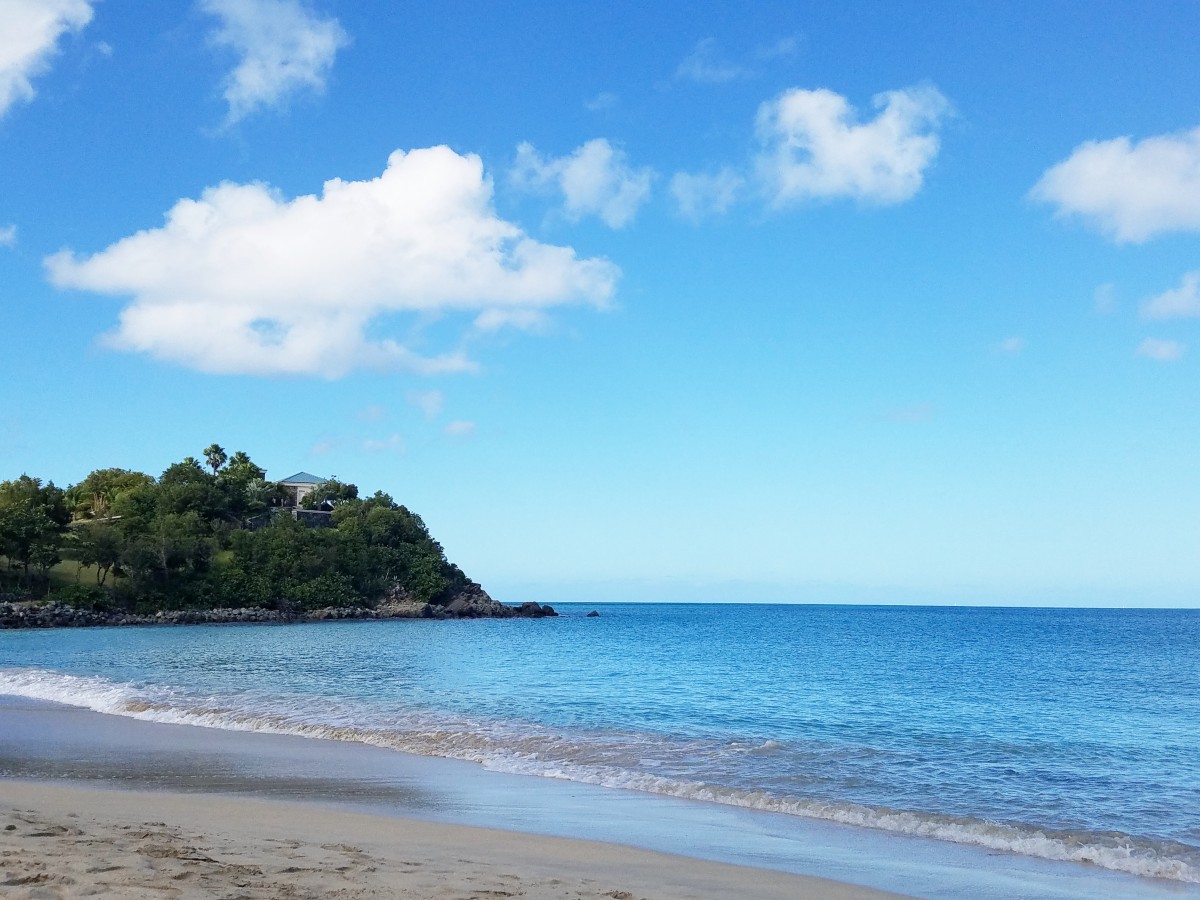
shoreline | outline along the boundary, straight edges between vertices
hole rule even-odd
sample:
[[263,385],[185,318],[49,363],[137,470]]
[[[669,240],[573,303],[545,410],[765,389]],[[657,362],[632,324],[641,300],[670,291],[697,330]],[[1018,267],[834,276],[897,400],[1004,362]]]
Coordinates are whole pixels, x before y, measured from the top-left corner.
[[450,620],[523,618],[532,619],[559,617],[551,605],[527,602],[515,607],[488,600],[488,604],[438,606],[428,603],[389,603],[376,606],[329,607],[291,612],[256,607],[168,610],[142,614],[128,612],[87,610],[60,603],[37,604],[0,602],[0,630],[35,630],[48,629],[192,625],[259,624],[289,625],[328,621],[350,621],[408,619]]
[[[405,820],[418,828],[450,826],[519,835],[532,846],[560,838],[639,848],[644,852],[772,873],[771,877],[793,875],[881,891],[940,898],[1072,900],[1102,896],[1137,898],[1200,897],[1195,886],[1144,879],[1076,863],[1052,862],[935,840],[679,798],[496,771],[471,762],[410,754],[358,742],[155,722],[52,702],[0,696],[0,808],[13,785],[34,783],[140,797],[161,793],[176,796],[182,804],[214,798],[304,805],[311,819],[348,811],[383,820]],[[654,895],[613,887],[634,897],[654,900]],[[71,827],[69,822],[55,821],[54,828]],[[210,830],[224,834],[218,822]]]
[[816,877],[700,860],[598,841],[536,835],[336,809],[314,804],[208,794],[133,791],[4,779],[0,815],[1,886],[18,892],[8,896],[62,897],[186,887],[192,896],[218,895],[236,888],[240,897],[319,896],[470,897],[519,896],[535,900],[598,898],[665,900],[901,900],[905,896]]

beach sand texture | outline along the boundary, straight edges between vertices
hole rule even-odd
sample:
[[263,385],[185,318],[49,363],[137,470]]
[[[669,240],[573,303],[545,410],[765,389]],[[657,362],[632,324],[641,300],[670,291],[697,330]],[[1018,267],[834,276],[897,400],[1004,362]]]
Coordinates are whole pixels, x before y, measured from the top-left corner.
[[27,900],[81,897],[168,898],[379,898],[578,900],[607,897],[617,900],[723,900],[727,898],[873,900],[899,896],[822,879],[701,861],[603,843],[562,839],[364,814],[295,803],[205,795],[117,791],[0,780],[0,897]]

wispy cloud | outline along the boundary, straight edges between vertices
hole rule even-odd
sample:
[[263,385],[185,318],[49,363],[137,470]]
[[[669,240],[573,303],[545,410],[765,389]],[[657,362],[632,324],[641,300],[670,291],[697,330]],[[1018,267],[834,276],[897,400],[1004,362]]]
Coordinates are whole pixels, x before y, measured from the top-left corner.
[[1002,354],[1016,354],[1022,352],[1026,346],[1026,342],[1024,338],[1019,336],[1011,336],[1002,340],[997,343],[995,349]]
[[480,313],[474,321],[474,328],[480,332],[492,332],[507,328],[514,328],[521,331],[532,332],[546,331],[549,325],[549,318],[544,312],[534,309],[503,309],[493,308]]
[[1159,362],[1173,362],[1182,358],[1186,351],[1186,346],[1179,341],[1153,338],[1145,338],[1137,347],[1135,352],[1139,356]]
[[1104,141],[1088,141],[1078,146],[1067,159],[1048,169],[1031,191],[1032,199],[1054,205],[1059,216],[1078,216],[1119,243],[1140,243],[1163,233],[1200,231],[1200,127],[1186,132],[1149,137],[1134,144],[1128,136]]
[[881,205],[900,203],[913,197],[923,184],[924,174],[939,152],[938,126],[951,109],[948,100],[932,86],[925,86],[883,92],[872,101],[879,114],[872,120],[859,123],[858,114],[845,97],[826,89],[810,90],[794,88],[760,107],[756,124],[763,149],[757,160],[757,171],[773,205],[779,207],[805,201],[846,197]]
[[1141,315],[1147,319],[1200,318],[1200,269],[1184,275],[1179,287],[1168,290],[1144,301],[1141,307]]
[[670,190],[681,216],[689,221],[697,222],[710,216],[723,214],[735,203],[745,186],[745,178],[728,165],[713,173],[676,173],[671,179]]
[[384,313],[472,314],[490,310],[542,310],[569,303],[605,304],[613,293],[619,270],[605,259],[580,259],[571,248],[537,242],[494,213],[491,184],[479,159],[443,147],[393,153],[382,175],[367,181],[329,180],[322,194],[288,198],[262,184],[224,184],[205,190],[199,200],[182,199],[169,211],[165,226],[138,232],[87,258],[65,250],[44,260],[51,281],[57,286],[132,297],[109,344],[207,372],[338,377],[359,368],[435,374],[475,368],[459,349],[428,357],[389,338],[368,339],[367,328]]
[[380,439],[367,439],[362,442],[361,447],[366,453],[381,453],[386,452],[403,453],[405,449],[405,443],[402,435],[398,434],[392,434],[386,438]]
[[766,61],[793,57],[800,51],[800,41],[795,35],[783,37],[771,44],[758,48],[754,54],[757,59]]
[[532,145],[526,142],[519,145],[515,164],[510,174],[512,183],[520,189],[536,192],[557,191],[563,196],[563,213],[573,222],[590,215],[597,216],[611,228],[618,229],[630,223],[648,197],[655,174],[650,167],[632,167],[625,151],[604,139],[595,139],[585,143],[568,155],[557,158],[543,158]]
[[723,53],[717,40],[710,36],[697,42],[676,68],[674,75],[675,81],[684,81],[705,85],[714,85],[749,79],[760,75],[765,64],[794,56],[799,51],[799,42],[795,36],[785,36],[769,44],[757,48],[742,61],[738,61]]
[[472,421],[462,420],[456,420],[449,423],[445,426],[444,431],[447,435],[454,437],[466,437],[472,435],[476,429],[476,423]]
[[677,67],[675,74],[676,79],[690,81],[702,84],[718,84],[750,77],[753,73],[746,67],[733,63],[721,55],[716,40],[710,37],[699,41]]
[[297,0],[201,0],[201,8],[219,19],[221,24],[211,37],[215,44],[232,49],[241,59],[226,79],[224,95],[229,105],[227,124],[232,124],[266,107],[280,106],[291,96],[303,91],[322,92],[338,51],[350,41],[336,19],[321,19],[310,12]]
[[0,226],[0,247],[11,247],[15,246],[17,238],[17,226],[15,225]]
[[427,419],[432,420],[440,414],[444,405],[444,396],[442,392],[435,389],[424,391],[410,391],[407,395],[407,400],[409,404],[419,409]]
[[1115,312],[1117,308],[1116,287],[1113,283],[1105,283],[1097,286],[1093,294],[1093,308],[1098,315],[1108,316]]
[[604,91],[597,94],[585,102],[584,106],[588,110],[594,112],[599,112],[615,108],[619,103],[619,97],[615,93]]
[[16,103],[31,101],[36,94],[32,80],[47,71],[60,39],[64,34],[81,31],[93,18],[93,8],[90,0],[5,0],[0,13],[0,118]]
[[359,421],[368,422],[377,422],[382,420],[387,417],[387,412],[386,408],[378,404],[372,404],[357,412],[355,416]]

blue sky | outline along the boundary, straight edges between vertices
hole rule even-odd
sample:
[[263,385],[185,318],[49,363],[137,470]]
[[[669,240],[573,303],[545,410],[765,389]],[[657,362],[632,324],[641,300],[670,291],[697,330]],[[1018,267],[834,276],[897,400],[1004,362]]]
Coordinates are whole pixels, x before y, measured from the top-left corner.
[[422,515],[454,560],[502,601],[700,600],[1175,605],[1200,604],[1200,404],[1196,388],[1200,306],[1199,8],[1194,3],[876,4],[446,4],[428,8],[321,0],[222,0],[145,4],[116,0],[0,0],[0,329],[0,478],[27,472],[66,485],[105,465],[156,472],[213,442],[247,451],[276,478],[302,469],[385,490]]

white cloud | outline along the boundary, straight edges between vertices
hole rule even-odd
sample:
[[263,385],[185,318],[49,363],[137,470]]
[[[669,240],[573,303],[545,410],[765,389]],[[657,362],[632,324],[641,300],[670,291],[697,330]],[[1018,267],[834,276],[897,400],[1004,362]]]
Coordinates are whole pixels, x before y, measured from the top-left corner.
[[291,95],[304,90],[322,91],[338,50],[350,40],[336,19],[320,19],[304,8],[298,0],[201,0],[201,7],[222,21],[212,38],[216,45],[230,48],[239,55],[240,61],[226,79],[224,95],[229,105],[227,123],[232,124],[265,107],[280,105]]
[[743,67],[723,59],[719,54],[716,40],[710,37],[699,41],[692,50],[677,67],[675,75],[677,79],[707,84],[718,84],[749,77],[752,73]]
[[481,332],[493,332],[505,328],[514,328],[528,332],[545,331],[550,321],[543,311],[532,309],[506,309],[492,308],[480,313],[475,320],[474,327]]
[[65,249],[45,260],[50,280],[57,286],[132,297],[109,343],[207,372],[341,376],[359,367],[432,373],[470,369],[474,366],[460,351],[426,358],[390,339],[367,337],[367,329],[382,314],[537,310],[578,301],[603,307],[614,290],[619,270],[605,259],[579,259],[571,248],[539,243],[494,213],[491,185],[479,158],[438,147],[391,154],[383,175],[365,182],[328,181],[322,194],[287,199],[263,184],[224,184],[205,190],[199,200],[182,199],[168,212],[165,226],[138,232],[85,259]]
[[1141,312],[1144,318],[1160,319],[1200,317],[1200,270],[1184,274],[1180,286],[1148,299],[1141,305]]
[[1078,146],[1067,159],[1048,169],[1031,191],[1031,198],[1056,205],[1059,216],[1078,215],[1118,242],[1140,243],[1165,232],[1200,231],[1200,127],[1187,132],[1149,137],[1134,144],[1128,136],[1105,141],[1088,141]]
[[564,200],[564,212],[571,221],[577,221],[588,215],[596,215],[610,227],[621,228],[630,222],[649,195],[654,173],[650,167],[635,168],[630,165],[626,153],[605,139],[594,139],[582,145],[569,155],[554,159],[543,159],[532,145],[526,142],[518,145],[516,161],[510,177],[518,188],[537,191],[554,189],[562,193]]
[[17,102],[31,100],[35,95],[32,79],[46,71],[59,39],[64,33],[81,31],[93,18],[92,4],[87,0],[5,0],[0,16],[3,24],[0,28],[0,118]]
[[407,396],[408,402],[422,411],[427,419],[435,419],[440,413],[444,404],[444,394],[435,388],[427,391],[410,391]]
[[1178,341],[1152,338],[1146,338],[1137,346],[1136,355],[1160,362],[1174,362],[1181,358],[1186,351],[1186,346]]
[[1007,354],[1016,354],[1021,352],[1024,348],[1026,343],[1024,338],[1017,336],[1010,336],[997,343],[996,348],[1000,353]]
[[0,226],[0,247],[11,247],[15,246],[17,235],[17,226],[13,224],[6,226]]
[[912,198],[922,186],[924,173],[939,152],[938,124],[951,108],[945,97],[932,86],[887,91],[874,97],[873,106],[880,111],[872,121],[861,123],[846,98],[826,89],[791,89],[760,107],[756,125],[763,149],[757,160],[757,170],[773,205],[780,206],[812,199],[851,197],[868,203],[895,204]]
[[681,216],[696,223],[707,216],[723,214],[734,204],[745,183],[745,179],[732,168],[727,166],[715,173],[699,174],[681,172],[674,175],[669,185]]
[[444,431],[448,435],[455,437],[465,437],[470,435],[476,430],[476,425],[473,421],[459,420],[455,420],[446,425]]
[[1111,283],[1103,283],[1096,288],[1093,295],[1093,306],[1096,313],[1100,315],[1110,315],[1115,312],[1117,307],[1116,292],[1116,286]]

